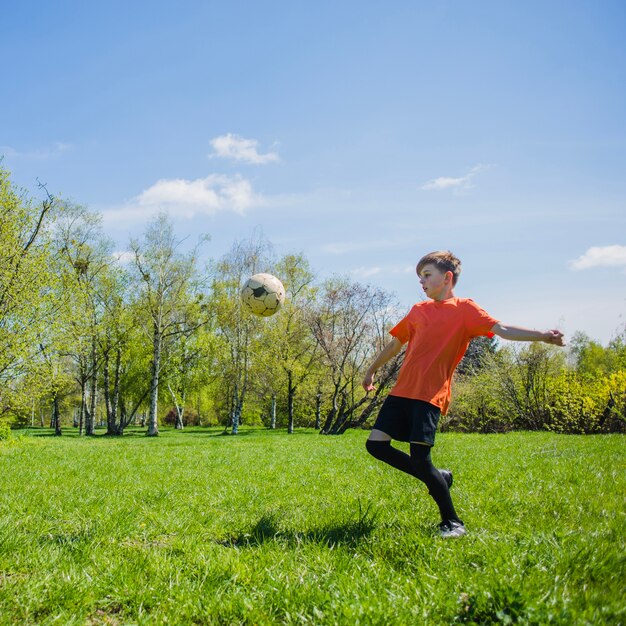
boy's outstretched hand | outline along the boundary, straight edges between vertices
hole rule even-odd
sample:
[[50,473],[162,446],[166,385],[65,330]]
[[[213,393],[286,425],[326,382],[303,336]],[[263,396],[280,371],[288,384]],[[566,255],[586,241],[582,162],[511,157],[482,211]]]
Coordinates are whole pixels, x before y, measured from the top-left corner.
[[544,342],[547,343],[559,346],[565,346],[564,334],[558,330],[554,329],[552,330],[546,331],[545,335]]
[[362,385],[366,392],[367,392],[375,390],[375,388],[373,384],[373,374],[367,373],[364,378],[362,382]]

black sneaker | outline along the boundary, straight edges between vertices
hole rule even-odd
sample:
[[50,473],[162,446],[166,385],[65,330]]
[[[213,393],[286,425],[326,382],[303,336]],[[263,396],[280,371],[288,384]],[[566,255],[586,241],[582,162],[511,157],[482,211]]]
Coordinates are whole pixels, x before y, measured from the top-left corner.
[[453,483],[453,475],[451,470],[441,469],[440,472],[447,484],[449,490],[452,487]]
[[440,537],[445,538],[457,538],[462,536],[466,534],[466,530],[464,525],[462,522],[455,520],[448,520],[450,521],[442,522],[439,526],[439,533]]

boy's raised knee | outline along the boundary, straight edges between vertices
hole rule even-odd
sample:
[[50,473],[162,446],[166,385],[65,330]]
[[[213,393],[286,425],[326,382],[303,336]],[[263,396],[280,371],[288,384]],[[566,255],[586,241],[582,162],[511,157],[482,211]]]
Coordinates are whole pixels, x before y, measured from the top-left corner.
[[385,456],[385,451],[390,447],[391,441],[379,441],[368,439],[366,442],[366,448],[369,453],[376,458],[380,459]]

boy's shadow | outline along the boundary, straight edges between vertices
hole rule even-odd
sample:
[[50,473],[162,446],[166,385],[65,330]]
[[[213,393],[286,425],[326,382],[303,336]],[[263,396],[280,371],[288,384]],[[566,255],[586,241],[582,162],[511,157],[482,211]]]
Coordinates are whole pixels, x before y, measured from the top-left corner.
[[344,546],[353,547],[371,535],[376,526],[377,512],[371,512],[369,506],[363,512],[359,506],[359,514],[357,518],[339,522],[334,522],[303,532],[281,529],[279,522],[278,515],[274,513],[264,513],[258,521],[248,530],[225,540],[219,543],[232,547],[258,547],[269,541],[274,541],[291,545],[298,545],[304,543],[320,543],[330,547]]

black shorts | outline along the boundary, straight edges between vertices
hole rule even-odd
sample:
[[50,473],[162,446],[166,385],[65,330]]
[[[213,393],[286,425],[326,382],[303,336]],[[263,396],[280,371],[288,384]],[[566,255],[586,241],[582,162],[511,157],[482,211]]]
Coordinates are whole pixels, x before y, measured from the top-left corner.
[[381,431],[398,441],[421,443],[433,446],[435,441],[435,435],[441,412],[438,407],[425,401],[389,395],[384,402],[373,428]]

